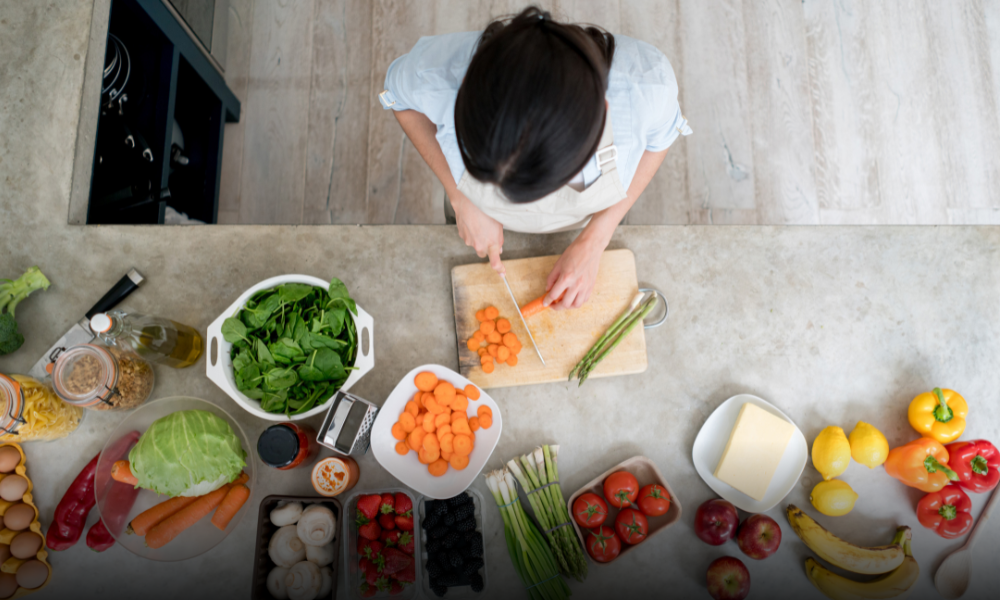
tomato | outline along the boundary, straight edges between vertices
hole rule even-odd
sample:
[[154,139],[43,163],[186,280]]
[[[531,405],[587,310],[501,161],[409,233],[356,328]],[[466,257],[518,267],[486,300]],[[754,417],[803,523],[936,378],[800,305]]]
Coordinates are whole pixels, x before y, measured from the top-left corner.
[[604,563],[609,562],[617,558],[621,550],[621,542],[613,529],[607,526],[602,526],[589,532],[586,545],[588,551],[591,557],[597,562]]
[[608,508],[606,502],[599,496],[593,493],[586,493],[577,498],[573,505],[573,515],[575,520],[581,527],[590,528],[601,526],[607,518]]
[[608,504],[618,508],[622,508],[632,506],[638,494],[639,487],[637,479],[630,473],[626,471],[620,471],[612,474],[605,479],[603,486],[603,491]]
[[646,538],[648,531],[648,523],[646,517],[639,511],[631,508],[627,508],[619,512],[615,520],[615,529],[622,541],[628,544],[633,545],[640,543]]
[[637,504],[639,510],[646,516],[662,516],[668,511],[670,504],[670,498],[669,494],[665,488],[656,484],[650,484],[641,488],[638,495]]

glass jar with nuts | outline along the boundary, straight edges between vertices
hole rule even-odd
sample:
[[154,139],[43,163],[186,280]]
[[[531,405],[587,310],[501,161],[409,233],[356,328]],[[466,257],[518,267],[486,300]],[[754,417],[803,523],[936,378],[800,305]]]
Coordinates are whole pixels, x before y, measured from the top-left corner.
[[90,344],[82,344],[68,349],[58,356],[52,370],[53,388],[66,403],[94,410],[130,410],[142,404],[150,395],[154,385],[154,374],[150,364],[137,355],[121,349]]

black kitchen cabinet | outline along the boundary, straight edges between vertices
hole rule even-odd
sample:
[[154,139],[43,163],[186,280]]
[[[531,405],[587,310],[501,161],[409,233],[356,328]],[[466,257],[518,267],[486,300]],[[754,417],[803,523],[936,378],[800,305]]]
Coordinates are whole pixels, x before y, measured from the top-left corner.
[[214,64],[177,15],[160,0],[112,0],[92,177],[87,224],[162,224],[167,206],[207,223],[216,223],[224,123],[239,121],[240,104]]

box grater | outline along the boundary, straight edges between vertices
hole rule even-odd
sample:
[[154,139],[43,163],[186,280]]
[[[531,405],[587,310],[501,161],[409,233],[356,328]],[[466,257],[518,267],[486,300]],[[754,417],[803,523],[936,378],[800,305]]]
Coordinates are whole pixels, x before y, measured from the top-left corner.
[[318,443],[344,455],[358,454],[363,455],[369,450],[371,427],[379,409],[371,403],[350,393],[338,391],[332,401],[332,405],[325,417],[317,439]]

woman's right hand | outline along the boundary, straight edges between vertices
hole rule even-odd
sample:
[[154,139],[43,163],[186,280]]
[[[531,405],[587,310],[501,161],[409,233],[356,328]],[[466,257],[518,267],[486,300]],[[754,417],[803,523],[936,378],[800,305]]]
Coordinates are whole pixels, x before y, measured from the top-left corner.
[[500,259],[503,245],[503,228],[501,224],[486,214],[476,206],[461,192],[456,189],[449,195],[455,212],[459,235],[466,244],[474,249],[479,257],[489,257],[491,267],[499,273],[504,274],[505,270]]

